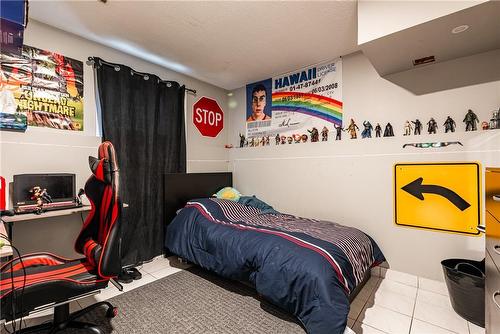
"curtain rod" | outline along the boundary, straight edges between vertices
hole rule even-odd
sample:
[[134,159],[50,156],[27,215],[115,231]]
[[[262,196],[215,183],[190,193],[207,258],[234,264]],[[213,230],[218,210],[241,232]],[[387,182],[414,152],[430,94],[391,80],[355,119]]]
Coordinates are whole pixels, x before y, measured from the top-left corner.
[[[119,71],[120,69],[120,65],[104,61],[104,60],[100,59],[99,62],[100,64],[104,64],[109,66],[114,67],[115,71]],[[149,75],[146,73],[139,72],[132,69],[131,68],[131,73],[143,76],[145,80],[149,80]],[[90,56],[87,61],[86,64],[90,66],[94,66],[96,62],[94,58],[95,57]],[[197,91],[194,89],[192,89],[185,87],[185,90],[192,93],[192,94],[196,95]],[[168,81],[163,80],[159,79],[158,82],[167,83]]]

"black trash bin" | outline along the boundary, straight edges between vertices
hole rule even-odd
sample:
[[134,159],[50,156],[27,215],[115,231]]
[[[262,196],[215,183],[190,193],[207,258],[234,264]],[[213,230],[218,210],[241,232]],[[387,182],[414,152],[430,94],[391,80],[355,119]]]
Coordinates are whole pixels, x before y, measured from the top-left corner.
[[467,320],[481,327],[485,328],[485,262],[461,259],[448,259],[441,262],[443,269],[446,283],[453,309],[461,316]]

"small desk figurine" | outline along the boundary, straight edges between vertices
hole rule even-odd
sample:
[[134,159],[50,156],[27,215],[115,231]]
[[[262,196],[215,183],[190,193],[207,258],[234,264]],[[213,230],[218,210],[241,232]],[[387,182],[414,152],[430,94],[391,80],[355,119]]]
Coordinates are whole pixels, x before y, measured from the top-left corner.
[[281,140],[280,137],[280,136],[278,133],[275,138],[275,145],[279,145]]
[[319,133],[317,128],[313,127],[313,129],[312,130],[308,130],[308,131],[310,134],[311,138],[311,142],[318,142],[319,140]]
[[325,126],[324,126],[321,132],[322,137],[322,141],[328,141],[328,135],[329,131],[327,127]]
[[475,131],[477,130],[477,126],[476,123],[479,123],[479,120],[476,114],[470,109],[469,109],[465,116],[464,120],[463,121],[466,125],[466,131]]
[[437,122],[433,119],[435,118],[431,118],[429,122],[427,123],[428,127],[428,133],[431,134],[436,134],[437,129],[438,127]]
[[284,136],[279,137],[281,138],[281,142],[282,146],[284,143],[285,145],[287,141],[287,137],[283,135]]
[[341,126],[338,126],[334,124],[334,127],[336,131],[336,136],[335,140],[341,140],[341,135],[344,130]]
[[240,139],[240,145],[239,147],[241,148],[245,146],[245,137],[244,135],[240,133],[239,135]]
[[408,136],[411,135],[412,128],[411,123],[407,120],[405,123],[404,127],[405,133],[404,131],[404,136]]
[[348,131],[351,137],[351,139],[357,139],[357,130],[359,130],[359,128],[356,124],[354,120],[351,118],[349,126],[346,129],[346,131]]
[[39,214],[43,213],[43,204],[46,203],[52,203],[52,199],[50,195],[47,193],[46,189],[42,189],[42,188],[38,186],[34,186],[36,187],[31,188],[29,192],[31,195],[30,199],[36,201],[37,208],[35,212],[35,214]]
[[369,121],[365,121],[363,122],[364,130],[362,132],[362,138],[371,138],[371,132],[373,129],[373,127]]
[[388,122],[385,128],[383,136],[385,137],[389,137],[394,136],[394,133],[392,125],[389,123]]
[[304,134],[301,136],[302,140],[303,143],[307,142],[308,138],[309,137],[305,134]]
[[414,124],[414,135],[419,135],[421,134],[422,124],[419,120],[420,119],[417,119],[414,121],[411,122]]
[[455,122],[449,115],[443,125],[445,128],[445,133],[451,132],[455,132],[456,123]]
[[376,137],[381,137],[382,128],[381,127],[379,123],[378,122],[375,128],[375,133]]
[[489,123],[485,121],[484,120],[481,124],[482,130],[488,130],[490,127]]

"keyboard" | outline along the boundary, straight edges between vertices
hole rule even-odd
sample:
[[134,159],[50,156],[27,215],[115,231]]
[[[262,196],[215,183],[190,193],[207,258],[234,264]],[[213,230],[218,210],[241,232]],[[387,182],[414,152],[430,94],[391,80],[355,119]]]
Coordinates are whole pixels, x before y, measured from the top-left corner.
[[[74,208],[79,207],[82,205],[74,201],[61,201],[63,202],[44,203],[41,210],[45,211],[58,210]],[[30,213],[34,213],[38,210],[38,206],[35,204],[30,204],[26,205],[21,205],[15,208],[14,210],[16,214]]]

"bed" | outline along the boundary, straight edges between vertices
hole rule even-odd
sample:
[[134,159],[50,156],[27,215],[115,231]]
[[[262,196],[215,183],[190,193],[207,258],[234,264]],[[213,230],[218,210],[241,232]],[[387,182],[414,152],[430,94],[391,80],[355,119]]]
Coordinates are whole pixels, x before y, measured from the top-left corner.
[[199,173],[193,174],[169,174],[165,176],[166,209],[168,223],[165,233],[165,247],[167,251],[229,279],[249,282],[267,300],[296,316],[309,334],[331,334],[344,333],[351,300],[369,277],[370,268],[384,261],[384,257],[376,243],[368,236],[359,230],[331,222],[299,217],[236,202],[209,197],[221,188],[232,185],[231,173]]

